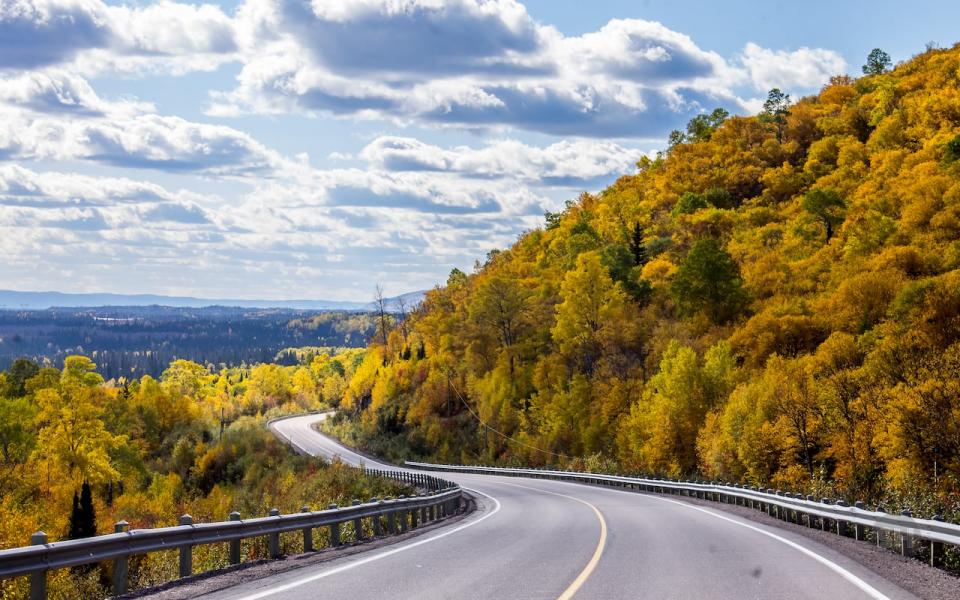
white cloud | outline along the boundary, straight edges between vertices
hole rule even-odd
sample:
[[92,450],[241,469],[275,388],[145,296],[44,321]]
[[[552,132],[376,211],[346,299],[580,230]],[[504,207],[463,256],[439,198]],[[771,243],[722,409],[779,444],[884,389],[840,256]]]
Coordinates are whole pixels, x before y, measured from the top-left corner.
[[151,104],[133,100],[110,101],[101,99],[84,78],[58,70],[28,72],[0,79],[0,156],[23,160],[85,160],[118,166],[226,176],[271,176],[288,168],[295,169],[297,165],[265,147],[247,134],[227,126],[197,123],[173,116],[156,115]]
[[[524,228],[534,227],[543,218],[538,214],[421,211],[416,207],[340,204],[311,185],[285,185],[265,182],[240,198],[230,201],[121,178],[94,177],[63,172],[36,171],[12,164],[0,165],[0,250],[6,253],[4,276],[15,277],[20,288],[48,289],[52,281],[62,288],[141,292],[148,283],[152,290],[169,293],[185,292],[235,296],[234,281],[247,281],[254,274],[270,284],[279,297],[303,294],[305,289],[326,290],[325,296],[357,296],[353,284],[379,280],[400,290],[428,287],[453,264],[467,264],[493,247],[506,245]],[[387,197],[398,182],[377,183],[353,173],[354,180],[337,175],[332,178],[375,186]],[[540,201],[519,190],[503,199],[520,204]],[[143,275],[130,280],[131,264]]]
[[232,57],[237,47],[234,23],[219,7],[162,1],[143,8],[107,5],[100,0],[5,0],[0,6],[0,70],[23,70],[70,64],[88,74],[109,70],[135,71],[153,69],[181,72],[200,69],[211,69]]
[[518,2],[467,0],[443,3],[427,0],[392,2],[303,3],[295,0],[248,0],[237,16],[245,59],[236,90],[215,94],[211,114],[309,112],[475,128],[516,128],[553,134],[595,137],[658,137],[675,121],[710,104],[738,102],[728,85],[737,74],[718,54],[702,50],[688,37],[657,23],[639,20],[613,20],[597,32],[567,38],[551,27],[536,23]]
[[458,174],[467,178],[518,179],[532,185],[557,185],[568,187],[586,184],[601,178],[609,179],[632,171],[636,162],[643,155],[642,151],[611,142],[580,140],[558,142],[544,147],[535,147],[510,139],[494,140],[477,149],[464,146],[446,149],[407,137],[381,136],[365,147],[359,155],[374,168],[398,172],[432,171]]
[[795,88],[807,89],[819,87],[826,83],[831,76],[843,74],[847,67],[846,61],[836,52],[824,49],[803,47],[795,51],[777,51],[764,48],[749,42],[743,52],[742,62],[754,87],[759,90],[768,90],[775,87],[787,90]]
[[0,164],[0,204],[11,206],[53,207],[68,205],[84,207],[108,207],[126,204],[173,202],[195,204],[201,196],[187,191],[171,192],[156,184],[124,178],[92,176],[60,172],[51,174],[44,174],[13,163]]
[[810,88],[846,67],[835,51],[805,48],[793,52],[770,50],[751,44],[732,62],[699,47],[690,37],[652,21],[615,18],[596,31],[569,37],[532,19],[523,5],[513,0],[354,0],[306,2],[302,0],[246,0],[231,18],[218,7],[164,1],[143,7],[111,6],[99,0],[9,0],[0,11],[0,69],[25,70],[61,64],[85,73],[162,71],[177,73],[213,68],[231,60],[243,65],[234,90],[214,92],[210,115],[233,116],[248,113],[312,113],[459,128],[520,129],[555,135],[607,138],[657,138],[698,112],[722,105],[739,110],[752,105],[750,96],[773,86]]
[[571,38],[533,20],[522,5],[511,0],[438,2],[433,0],[377,1],[306,3],[295,0],[247,0],[236,19],[244,62],[235,90],[214,93],[210,114],[225,116],[249,113],[313,113],[467,128],[520,129],[555,135],[607,138],[658,138],[693,115],[721,104],[738,110],[750,105],[751,97],[741,98],[745,84],[749,96],[769,88],[772,82],[783,87],[812,87],[846,67],[839,55],[829,50],[803,48],[794,52],[773,51],[751,44],[732,62],[701,48],[689,37],[655,22],[635,19],[613,19],[597,31]]
[[155,110],[152,104],[135,100],[124,100],[116,102],[110,102],[100,98],[87,81],[78,75],[58,69],[23,72],[0,77],[0,102],[18,106],[39,113],[72,113],[77,115],[122,117]]

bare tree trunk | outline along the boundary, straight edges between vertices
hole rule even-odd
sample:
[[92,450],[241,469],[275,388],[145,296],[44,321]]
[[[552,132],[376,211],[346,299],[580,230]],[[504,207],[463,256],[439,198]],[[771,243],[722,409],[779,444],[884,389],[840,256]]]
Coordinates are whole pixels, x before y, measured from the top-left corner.
[[374,302],[378,315],[381,340],[384,349],[386,349],[387,343],[387,316],[384,293],[382,285],[378,283],[375,289],[375,297]]
[[407,304],[403,297],[397,297],[398,320],[398,324],[404,339],[404,343],[406,345],[409,333],[407,322]]

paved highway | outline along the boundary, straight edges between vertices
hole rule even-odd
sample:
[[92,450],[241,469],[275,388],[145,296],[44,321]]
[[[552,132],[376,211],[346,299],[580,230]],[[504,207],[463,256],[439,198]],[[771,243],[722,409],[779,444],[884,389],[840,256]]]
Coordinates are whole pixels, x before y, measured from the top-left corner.
[[[518,599],[613,599],[617,598],[694,599],[909,598],[913,596],[829,548],[785,530],[769,527],[720,511],[664,497],[561,482],[450,473],[444,476],[473,491],[478,498],[478,510],[463,521],[394,545],[265,578],[204,596],[211,599],[252,600],[264,598],[311,599],[379,598],[420,600],[437,598]],[[311,428],[324,415],[312,415],[274,422],[271,429],[305,452],[378,468],[391,468],[350,451]]]

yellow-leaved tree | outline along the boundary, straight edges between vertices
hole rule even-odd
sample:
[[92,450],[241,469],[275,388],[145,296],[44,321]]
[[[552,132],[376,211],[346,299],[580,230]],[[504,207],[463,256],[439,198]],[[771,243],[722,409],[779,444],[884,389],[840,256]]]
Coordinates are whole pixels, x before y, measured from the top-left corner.
[[46,463],[51,474],[69,481],[75,490],[84,481],[93,484],[105,483],[116,479],[119,474],[111,461],[110,451],[124,441],[123,437],[112,434],[107,430],[101,417],[105,404],[110,401],[110,394],[100,385],[104,381],[95,371],[96,366],[88,357],[70,356],[66,360],[58,389],[48,388],[40,390],[35,397],[40,409],[38,420],[40,427],[37,446],[38,456]]

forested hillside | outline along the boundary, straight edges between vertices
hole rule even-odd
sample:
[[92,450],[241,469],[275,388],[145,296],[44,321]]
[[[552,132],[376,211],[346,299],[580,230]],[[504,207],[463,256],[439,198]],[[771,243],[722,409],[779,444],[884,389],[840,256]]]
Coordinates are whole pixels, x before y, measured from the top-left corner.
[[163,306],[103,306],[36,310],[0,310],[0,369],[8,368],[17,358],[24,357],[59,368],[69,355],[84,355],[92,357],[99,373],[107,379],[123,377],[129,379],[149,375],[157,379],[173,360],[188,359],[215,369],[268,362],[297,363],[287,348],[318,347],[363,347],[376,330],[371,313],[360,312],[259,309],[219,306],[198,308]]
[[892,70],[876,55],[861,78],[835,77],[818,95],[794,101],[775,89],[759,115],[739,118],[718,110],[692,120],[686,131],[671,135],[671,148],[597,195],[585,194],[504,251],[492,252],[472,276],[454,270],[445,286],[429,293],[419,310],[383,343],[377,337],[350,383],[341,407],[354,418],[336,427],[372,448],[444,461],[562,464],[676,476],[696,475],[798,490],[819,487],[850,497],[874,500],[914,493],[949,501],[960,489],[960,48],[930,50]]

